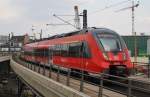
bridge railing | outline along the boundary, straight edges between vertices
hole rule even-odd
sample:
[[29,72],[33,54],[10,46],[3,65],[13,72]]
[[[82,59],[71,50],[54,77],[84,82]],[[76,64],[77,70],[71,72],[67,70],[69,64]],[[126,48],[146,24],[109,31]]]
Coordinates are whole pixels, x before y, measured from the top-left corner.
[[9,56],[11,54],[8,52],[1,52],[0,50],[0,57],[5,56]]
[[[54,66],[56,67],[54,69],[52,64],[49,64],[49,65],[27,62],[23,61],[25,60],[20,60],[18,56],[14,55],[16,56],[13,56],[13,59],[17,62],[30,69],[36,72],[53,79],[61,83],[63,80],[67,86],[72,87],[72,86],[73,83],[75,87],[72,88],[74,88],[79,90],[80,91],[89,94],[85,91],[91,91],[93,94],[90,93],[89,95],[93,97],[102,97],[103,95],[108,96],[107,94],[104,94],[104,89],[105,89],[121,94],[125,95],[129,97],[134,97],[140,93],[144,93],[144,95],[149,95],[150,91],[150,89],[146,86],[149,86],[150,88],[150,83],[149,83],[142,81],[136,80],[129,78],[121,77],[107,74],[101,73],[100,72],[99,76],[93,76],[88,74],[83,71],[72,71],[69,67],[66,72],[62,71],[61,67],[58,65]],[[79,82],[79,84],[73,82],[72,80],[75,80]],[[122,87],[121,89],[115,87]],[[92,96],[95,95],[97,96]],[[54,74],[55,72],[55,76]],[[63,79],[62,77],[63,75]],[[123,89],[125,90],[122,90]]]
[[146,77],[150,78],[150,63],[138,62],[133,62],[134,71],[134,75],[141,75],[139,76],[144,75],[142,76]]

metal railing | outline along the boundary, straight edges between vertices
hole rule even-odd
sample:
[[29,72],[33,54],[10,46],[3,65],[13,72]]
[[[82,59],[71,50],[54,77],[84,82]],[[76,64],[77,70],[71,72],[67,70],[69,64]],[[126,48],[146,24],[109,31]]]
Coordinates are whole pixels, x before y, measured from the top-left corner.
[[[13,56],[13,60],[34,71],[48,77],[53,79],[59,82],[64,84],[64,83],[68,86],[78,90],[87,94],[89,93],[87,91],[93,92],[89,94],[89,95],[93,97],[100,97],[104,96],[104,95],[109,97],[108,95],[104,94],[104,89],[106,89],[114,92],[117,93],[125,95],[128,97],[135,97],[139,94],[137,93],[143,93],[143,95],[149,95],[150,91],[150,89],[146,86],[149,86],[150,88],[150,83],[145,82],[128,78],[111,75],[102,73],[99,74],[99,76],[95,77],[86,73],[82,71],[78,72],[77,71],[73,71],[69,68],[68,67],[67,71],[62,71],[61,67],[58,65],[57,64],[55,68],[52,67],[52,64],[47,65],[43,65],[36,63],[27,62],[23,60],[20,60],[18,56]],[[106,84],[107,82],[108,84],[108,85]],[[142,87],[141,85],[142,83]],[[94,95],[96,96],[93,96]]]
[[9,56],[11,54],[8,52],[0,52],[0,57],[5,56]]
[[134,72],[133,71],[134,75],[144,75],[144,77],[150,78],[150,63],[137,62],[133,62]]

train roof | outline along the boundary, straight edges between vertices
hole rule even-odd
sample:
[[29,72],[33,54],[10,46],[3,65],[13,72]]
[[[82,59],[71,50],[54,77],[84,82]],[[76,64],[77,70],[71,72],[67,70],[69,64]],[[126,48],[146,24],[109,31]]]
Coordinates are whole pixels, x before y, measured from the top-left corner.
[[32,43],[41,41],[54,39],[59,38],[71,36],[75,35],[82,34],[89,32],[93,32],[91,33],[97,32],[102,33],[103,32],[107,32],[117,34],[117,33],[107,28],[101,28],[91,27],[89,28],[80,30],[71,32],[69,33],[65,33],[57,35],[56,35],[46,38],[40,39],[29,43]]

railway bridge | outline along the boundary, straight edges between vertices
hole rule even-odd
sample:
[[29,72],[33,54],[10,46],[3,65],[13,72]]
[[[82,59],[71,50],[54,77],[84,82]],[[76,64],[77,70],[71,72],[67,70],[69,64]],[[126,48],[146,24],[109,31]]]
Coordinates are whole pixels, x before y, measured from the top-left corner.
[[[125,96],[132,97],[149,97],[150,93],[150,83],[149,78],[145,78],[141,80],[133,79],[132,77],[130,78],[122,78],[110,75],[103,74],[102,73],[100,78],[90,77],[84,76],[84,74],[79,74],[82,76],[76,76],[76,72],[75,75],[72,75],[70,70],[68,68],[68,72],[64,72],[59,69],[62,67],[56,67],[57,69],[50,68],[49,66],[45,65],[29,63],[22,60],[16,55],[14,56],[1,56],[0,58],[0,62],[6,61],[10,60],[10,66],[12,70],[16,73],[19,80],[18,81],[18,97],[20,97],[23,92],[24,88],[24,86],[27,86],[34,93],[34,97],[127,97]],[[123,82],[105,79],[104,75],[105,76],[110,76],[116,79],[120,79],[126,82]]]

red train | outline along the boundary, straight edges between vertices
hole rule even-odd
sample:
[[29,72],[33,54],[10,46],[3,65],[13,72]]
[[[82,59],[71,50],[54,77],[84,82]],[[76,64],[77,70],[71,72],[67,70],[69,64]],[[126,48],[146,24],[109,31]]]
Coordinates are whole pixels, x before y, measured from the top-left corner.
[[43,39],[43,40],[32,43],[26,44],[23,49],[24,51],[23,58],[28,61],[44,64],[48,65],[48,62],[52,62],[53,66],[58,65],[65,68],[71,68],[71,70],[78,70],[78,71],[82,70],[90,74],[108,73],[109,74],[121,76],[127,76],[129,71],[133,66],[130,60],[127,47],[126,47],[125,43],[121,37],[115,32],[109,29],[103,28],[88,28],[90,29],[78,31],[65,34],[57,35],[51,37],[47,39]]

